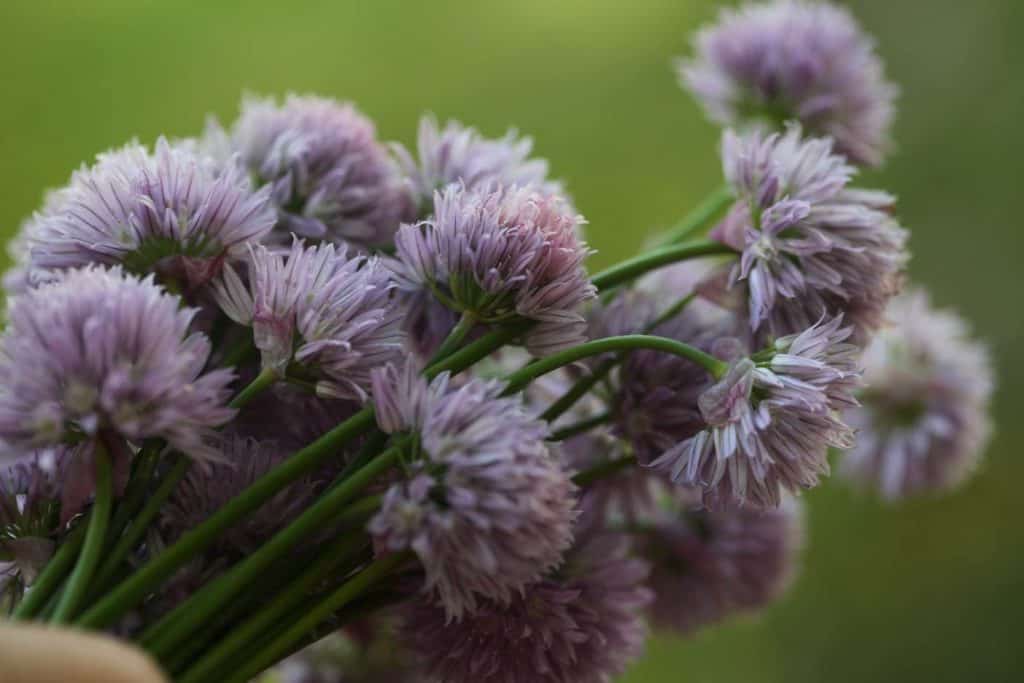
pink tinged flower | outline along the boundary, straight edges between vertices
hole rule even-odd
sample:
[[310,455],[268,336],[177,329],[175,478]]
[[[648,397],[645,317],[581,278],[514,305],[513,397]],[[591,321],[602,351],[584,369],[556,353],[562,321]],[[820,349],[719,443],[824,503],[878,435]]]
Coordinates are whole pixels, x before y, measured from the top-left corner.
[[847,187],[856,170],[834,153],[829,139],[803,139],[799,128],[791,125],[784,134],[764,136],[756,132],[741,136],[727,130],[721,146],[724,172],[738,199],[732,210],[712,235],[741,252],[740,261],[732,268],[731,285],[746,289],[751,330],[765,336],[790,334],[808,327],[823,316],[843,314],[855,329],[855,338],[863,343],[881,321],[886,302],[900,289],[902,271],[908,257],[905,247],[906,233],[889,215],[894,199],[885,193]]
[[681,83],[700,101],[710,119],[727,126],[744,125],[779,127],[786,121],[797,121],[815,135],[835,138],[839,152],[857,164],[879,165],[890,147],[889,136],[898,89],[885,78],[883,65],[876,53],[874,41],[864,33],[848,10],[829,3],[798,0],[777,0],[770,2],[748,3],[737,9],[723,9],[716,24],[702,29],[695,38],[695,57],[678,62]]
[[529,137],[519,137],[515,130],[510,130],[504,137],[497,139],[485,139],[478,131],[451,120],[441,129],[436,119],[428,114],[420,120],[417,144],[418,159],[400,145],[395,145],[394,150],[404,174],[411,185],[420,207],[430,214],[434,192],[455,185],[460,185],[471,191],[484,191],[513,186],[534,186],[546,194],[564,196],[564,189],[561,182],[548,179],[548,164],[544,159],[530,157],[534,142]]
[[286,243],[290,238],[289,232],[304,238],[338,243],[344,241],[370,248],[389,245],[400,223],[414,218],[413,200],[385,146],[378,141],[373,123],[350,104],[315,96],[302,96],[291,94],[280,104],[273,100],[251,97],[243,100],[241,115],[227,134],[214,124],[207,135],[207,144],[237,151],[244,165],[260,184],[269,188],[279,217],[276,241]]
[[858,430],[857,445],[843,457],[840,473],[846,480],[889,499],[950,490],[965,481],[975,469],[991,436],[990,401],[995,381],[987,348],[972,338],[965,322],[955,312],[933,309],[926,291],[914,290],[893,300],[888,310],[889,324],[878,333],[863,355],[866,388],[859,395],[862,405],[845,411],[845,419]]
[[502,383],[473,379],[455,389],[444,374],[428,384],[410,364],[400,372],[391,367],[374,372],[374,399],[379,424],[386,432],[410,432],[416,439],[417,458],[408,465],[405,479],[390,486],[379,511],[368,527],[382,551],[414,550],[426,572],[423,589],[450,621],[469,617],[485,602],[507,604],[528,585],[559,564],[572,539],[576,487],[546,449],[547,425],[529,416],[515,398],[500,398]]
[[195,145],[185,142],[172,144],[160,137],[153,152],[136,142],[98,156],[95,165],[77,170],[68,186],[51,194],[43,210],[25,226],[28,255],[26,266],[34,281],[52,279],[52,272],[94,264],[119,265],[138,274],[156,273],[159,279],[189,286],[202,285],[217,273],[224,261],[244,255],[247,244],[261,240],[274,226],[275,216],[267,190],[254,191],[246,174],[231,163],[221,169],[212,159],[197,152]]
[[401,358],[403,336],[400,326],[403,311],[392,298],[393,284],[390,273],[376,257],[350,256],[345,245],[322,244],[311,248],[296,239],[287,253],[258,246],[250,251],[248,285],[230,265],[213,287],[214,296],[226,315],[239,324],[251,326],[256,347],[260,350],[262,366],[283,375],[290,373],[315,383],[318,394],[327,397],[365,400],[370,384],[371,369]]
[[577,233],[583,220],[556,196],[543,194],[529,187],[512,187],[479,193],[460,186],[452,186],[434,195],[434,217],[417,225],[403,225],[396,238],[398,260],[393,264],[400,289],[414,293],[426,290],[452,310],[470,313],[483,323],[497,323],[526,318],[536,323],[526,335],[526,346],[540,356],[583,341],[585,322],[578,308],[596,294],[582,263],[590,252]]
[[667,472],[675,482],[701,488],[704,505],[714,510],[744,506],[759,508],[778,507],[785,493],[814,487],[828,470],[828,448],[851,448],[854,434],[835,411],[857,404],[852,392],[860,385],[855,346],[845,342],[852,332],[838,318],[818,323],[800,334],[780,339],[773,348],[733,362],[725,376],[699,396],[698,404],[705,426],[693,436],[668,449],[651,467]]
[[487,679],[499,683],[609,683],[641,652],[646,633],[642,613],[652,598],[644,583],[648,573],[648,564],[631,556],[628,536],[602,533],[579,544],[570,553],[563,568],[518,592],[506,603],[484,601],[476,612],[455,623],[449,622],[442,608],[421,600],[407,608],[401,633],[410,649],[421,658],[429,676],[450,683],[473,683]]
[[200,460],[217,456],[207,442],[214,429],[231,419],[235,412],[227,406],[233,374],[230,370],[203,371],[211,350],[206,336],[189,332],[195,309],[182,308],[180,300],[153,283],[152,275],[144,279],[125,274],[118,268],[90,267],[71,271],[53,283],[30,290],[12,301],[8,325],[0,344],[0,449],[7,458],[37,448],[67,443],[108,431],[136,443],[145,438],[162,438],[179,451]]
[[654,593],[649,612],[655,626],[687,634],[734,615],[763,609],[781,597],[793,581],[804,539],[801,507],[790,498],[779,509],[763,510],[693,511],[677,505],[664,509],[635,535],[638,551],[652,566],[648,585]]

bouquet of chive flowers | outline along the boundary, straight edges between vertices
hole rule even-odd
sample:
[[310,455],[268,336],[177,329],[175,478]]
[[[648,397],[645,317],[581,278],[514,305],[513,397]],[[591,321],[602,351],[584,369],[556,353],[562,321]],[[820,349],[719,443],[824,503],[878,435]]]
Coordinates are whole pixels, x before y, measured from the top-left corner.
[[884,162],[895,94],[869,39],[846,11],[828,4],[783,0],[724,11],[679,65],[680,81],[724,128],[720,149],[725,184],[647,251],[596,274],[587,272],[583,216],[523,136],[489,139],[460,123],[422,119],[415,151],[379,143],[372,123],[351,105],[313,96],[244,100],[238,120],[226,128],[213,121],[197,138],[126,144],[84,166],[25,223],[12,248],[15,264],[5,278],[7,326],[0,343],[0,607],[13,618],[108,631],[144,648],[175,682],[403,681],[561,683],[608,681],[640,653],[649,625],[686,633],[775,600],[790,583],[801,547],[800,493],[828,474],[833,452],[844,480],[891,498],[944,490],[965,480],[987,444],[992,373],[986,352],[954,313],[933,309],[925,292],[905,284],[907,231],[896,220],[893,195],[856,185],[857,167]]

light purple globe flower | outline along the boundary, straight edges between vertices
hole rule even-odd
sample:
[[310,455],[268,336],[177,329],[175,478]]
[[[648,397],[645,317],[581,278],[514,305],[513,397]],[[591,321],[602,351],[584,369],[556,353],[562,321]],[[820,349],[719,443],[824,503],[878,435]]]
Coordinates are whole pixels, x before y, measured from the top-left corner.
[[889,136],[898,89],[885,78],[883,65],[876,54],[874,41],[864,33],[848,10],[829,3],[798,0],[777,0],[722,10],[717,24],[700,30],[695,39],[696,57],[678,62],[681,81],[703,105],[709,118],[723,125],[756,124],[779,128],[787,121],[797,121],[814,134],[835,138],[838,151],[858,164],[879,165],[889,148]]
[[424,589],[451,621],[471,615],[485,600],[507,605],[522,589],[559,564],[572,539],[572,525],[575,518],[575,487],[546,446],[547,426],[526,413],[517,399],[499,397],[504,388],[498,381],[470,380],[458,388],[451,387],[446,373],[428,384],[409,364],[401,373],[392,366],[374,373],[374,398],[379,426],[388,433],[410,431],[417,438],[412,451],[420,457],[407,465],[407,477],[387,490],[381,510],[368,525],[381,550],[389,551],[412,549],[420,559],[426,574]]
[[207,442],[214,429],[232,418],[235,411],[227,407],[233,372],[225,369],[204,372],[211,346],[205,335],[189,332],[195,309],[182,308],[180,300],[154,284],[152,276],[142,279],[123,273],[120,268],[89,267],[70,271],[56,282],[35,288],[12,300],[7,330],[0,341],[0,452],[8,459],[36,448],[66,443],[110,433],[135,442],[148,438],[164,438],[174,449],[196,459],[216,458],[217,452]]
[[546,194],[564,196],[564,188],[561,182],[548,180],[548,165],[545,160],[530,157],[534,142],[528,137],[519,137],[516,131],[510,130],[504,137],[497,139],[485,139],[479,132],[456,121],[448,121],[442,130],[434,116],[426,115],[420,121],[417,143],[418,160],[400,144],[394,147],[395,154],[406,177],[411,184],[422,214],[428,215],[433,211],[433,193],[452,185],[461,185],[472,191],[492,190],[502,187],[531,185]]
[[372,368],[401,359],[403,337],[400,324],[403,311],[393,300],[391,274],[376,257],[349,254],[346,245],[321,244],[311,248],[296,239],[287,253],[260,246],[251,249],[247,285],[234,269],[227,267],[221,279],[214,284],[213,293],[222,310],[235,322],[252,327],[255,343],[261,354],[262,366],[275,372],[315,383],[318,396],[366,400]]
[[224,261],[244,255],[247,244],[260,240],[272,229],[276,218],[266,190],[254,191],[246,173],[230,164],[222,169],[188,143],[171,143],[160,137],[153,152],[136,142],[98,156],[95,164],[74,173],[68,186],[49,195],[45,208],[31,220],[25,229],[29,256],[26,265],[32,278],[47,279],[43,273],[95,264],[119,265],[136,274],[156,273],[160,280],[185,288],[200,286],[218,273]]
[[417,225],[403,225],[396,238],[397,254],[396,275],[400,288],[414,294],[425,289],[451,309],[473,315],[480,323],[498,323],[521,319],[536,321],[526,336],[527,349],[541,356],[578,343],[584,339],[585,322],[578,310],[582,303],[596,296],[583,264],[589,252],[577,231],[583,221],[563,200],[527,187],[512,187],[480,193],[456,185],[434,194],[434,217]]
[[211,123],[207,144],[238,151],[243,163],[261,185],[268,186],[279,213],[279,241],[287,244],[289,231],[301,237],[332,242],[345,241],[368,247],[389,246],[400,223],[415,217],[412,197],[386,147],[377,140],[374,124],[352,105],[327,98],[291,94],[280,104],[271,98],[248,97],[243,102],[240,116],[228,135]]
[[630,542],[626,535],[605,534],[593,537],[574,548],[559,571],[515,594],[507,605],[488,601],[473,615],[455,623],[448,623],[443,609],[423,601],[408,607],[402,632],[410,648],[421,657],[428,675],[446,683],[476,683],[483,680],[498,683],[609,683],[641,652],[646,633],[642,612],[652,597],[644,584],[648,571],[647,563],[630,556]]
[[857,405],[853,393],[859,385],[858,348],[846,342],[852,330],[841,327],[840,317],[813,326],[800,334],[779,339],[773,347],[733,362],[725,376],[702,393],[697,401],[705,426],[699,432],[669,449],[651,465],[669,473],[674,482],[701,488],[704,505],[713,510],[745,506],[756,508],[778,507],[785,493],[813,487],[828,470],[828,447],[849,448],[853,445],[853,431],[837,416],[836,411]]
[[764,608],[777,599],[789,588],[796,574],[798,557],[803,545],[802,511],[796,501],[789,499],[777,510],[734,510],[715,512],[666,509],[635,535],[638,551],[652,566],[648,584],[655,596],[648,611],[655,626],[687,634],[738,613],[747,613]]
[[926,291],[915,290],[894,299],[888,310],[889,325],[879,332],[863,354],[866,388],[859,395],[862,405],[846,412],[845,418],[858,432],[857,445],[843,457],[840,472],[843,477],[888,499],[948,490],[962,483],[975,470],[991,434],[989,403],[994,384],[993,371],[986,347],[971,338],[967,325],[955,312],[932,309]]
[[844,314],[858,342],[864,342],[881,322],[886,303],[901,285],[901,272],[906,262],[906,233],[888,213],[895,199],[883,192],[847,188],[855,170],[833,152],[829,139],[803,139],[799,127],[789,127],[785,133],[765,136],[755,132],[741,137],[728,130],[722,139],[723,173],[736,194],[736,205],[712,235],[741,252],[741,257],[732,274],[732,285],[746,285],[751,330],[781,337],[807,328],[822,316]]

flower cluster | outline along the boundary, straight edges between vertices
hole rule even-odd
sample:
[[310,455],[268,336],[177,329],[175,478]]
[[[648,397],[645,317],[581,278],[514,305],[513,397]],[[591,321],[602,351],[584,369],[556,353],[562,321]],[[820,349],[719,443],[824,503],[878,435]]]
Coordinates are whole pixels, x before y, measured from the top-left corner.
[[314,96],[244,100],[240,118],[226,129],[212,122],[198,138],[126,146],[104,154],[50,196],[9,247],[15,265],[4,279],[8,322],[0,338],[0,609],[19,617],[103,629],[137,640],[176,681],[250,680],[280,662],[275,680],[318,683],[363,680],[532,683],[609,683],[641,652],[649,624],[686,634],[779,600],[792,581],[803,544],[800,493],[821,483],[836,449],[844,478],[889,498],[952,488],[976,468],[988,438],[993,368],[959,316],[932,309],[924,293],[899,294],[908,255],[891,194],[851,187],[857,164],[879,162],[885,147],[893,96],[872,45],[844,10],[802,0],[779,0],[724,13],[719,26],[701,32],[683,78],[726,129],[720,149],[727,187],[655,248],[591,276],[582,218],[527,136],[488,139],[472,127],[422,118],[414,152],[378,141],[372,121],[349,104]]

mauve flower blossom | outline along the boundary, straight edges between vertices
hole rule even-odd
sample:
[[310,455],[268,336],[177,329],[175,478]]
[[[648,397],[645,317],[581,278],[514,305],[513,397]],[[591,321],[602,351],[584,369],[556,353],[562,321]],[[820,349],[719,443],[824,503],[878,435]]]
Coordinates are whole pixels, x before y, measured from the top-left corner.
[[991,434],[989,404],[994,384],[993,371],[987,348],[971,337],[967,324],[954,312],[932,308],[926,291],[914,290],[893,300],[888,310],[889,325],[880,330],[863,355],[866,388],[859,396],[862,406],[846,411],[845,418],[858,432],[857,445],[843,457],[839,473],[848,480],[888,499],[948,490],[962,483],[976,468]]
[[140,274],[156,272],[161,280],[192,287],[201,285],[216,274],[225,260],[244,255],[247,244],[263,238],[274,225],[275,215],[266,190],[254,191],[246,173],[231,164],[221,170],[213,159],[199,154],[192,144],[172,143],[160,137],[153,152],[135,142],[98,156],[95,165],[77,170],[67,187],[50,195],[42,212],[33,217],[25,229],[29,253],[27,266],[32,272],[59,270],[95,264],[122,265],[126,270]]
[[794,499],[788,499],[776,510],[733,510],[716,512],[689,510],[679,505],[666,509],[635,533],[637,551],[652,565],[648,585],[654,593],[649,612],[656,627],[687,634],[737,613],[746,613],[766,607],[786,591],[795,577],[798,557],[804,541],[801,507]]
[[594,536],[574,548],[559,571],[515,594],[506,605],[487,600],[475,613],[456,623],[448,623],[443,609],[422,600],[408,607],[402,633],[411,650],[421,657],[429,677],[447,683],[475,683],[482,680],[498,683],[607,683],[641,652],[646,632],[641,612],[651,599],[650,592],[643,584],[649,570],[646,563],[631,556],[628,536],[608,533]]
[[428,290],[452,310],[469,313],[482,323],[498,323],[521,319],[536,321],[524,340],[532,353],[542,355],[577,344],[584,339],[585,321],[577,309],[596,294],[582,263],[590,252],[577,233],[583,219],[558,197],[541,193],[528,187],[511,187],[478,193],[457,185],[434,194],[434,217],[415,225],[403,225],[396,238],[398,261],[393,264],[400,289],[413,293]]
[[189,332],[195,309],[182,308],[180,299],[154,284],[152,276],[142,279],[123,273],[120,268],[88,267],[67,272],[60,280],[28,291],[12,300],[7,329],[0,341],[0,451],[7,458],[29,450],[112,433],[137,443],[145,438],[162,438],[175,449],[198,460],[217,456],[207,441],[214,429],[232,418],[235,411],[227,407],[233,372],[226,369],[203,371],[210,353],[210,341],[202,334]]
[[450,619],[464,618],[486,600],[502,604],[559,563],[572,538],[576,488],[546,447],[547,424],[530,417],[516,398],[501,398],[502,382],[471,379],[455,389],[445,373],[428,384],[409,363],[402,372],[391,366],[374,372],[373,393],[379,426],[388,433],[410,431],[417,437],[412,451],[420,456],[406,466],[406,477],[388,488],[381,509],[368,526],[382,551],[414,550],[426,573],[424,588]]
[[691,437],[673,446],[651,465],[668,473],[675,482],[701,488],[703,505],[715,510],[748,505],[755,508],[778,507],[785,493],[816,486],[820,475],[828,473],[828,447],[849,448],[853,445],[853,431],[837,416],[836,411],[857,405],[853,393],[859,384],[858,348],[846,342],[852,331],[841,327],[841,317],[821,322],[799,334],[779,339],[772,348],[734,361],[723,378],[699,395],[698,406],[706,426]]
[[735,206],[713,235],[742,253],[731,275],[732,284],[746,284],[751,330],[778,336],[798,332],[825,315],[846,314],[848,323],[855,326],[855,339],[863,343],[880,321],[886,304],[902,283],[900,275],[906,261],[906,233],[887,212],[895,200],[884,192],[847,188],[855,170],[833,152],[830,139],[802,139],[800,128],[792,126],[783,134],[764,136],[756,132],[741,137],[727,130],[721,143],[724,172],[737,197]]
[[[219,456],[215,462],[206,466],[190,468],[161,510],[160,523],[161,537],[168,543],[172,543],[184,533],[199,525],[261,477],[286,460],[289,454],[276,441],[258,441],[231,431],[219,440]],[[229,553],[240,556],[252,553],[305,510],[328,485],[338,470],[331,466],[313,472],[287,486],[221,535],[214,555],[219,556]]]
[[834,137],[839,151],[857,164],[880,165],[889,147],[889,136],[898,89],[886,79],[872,39],[864,33],[848,10],[829,3],[798,0],[779,0],[723,10],[717,24],[700,30],[695,39],[696,57],[678,62],[681,81],[703,105],[709,118],[723,125],[750,124],[777,127],[794,119],[816,135]]
[[310,248],[296,239],[287,253],[262,246],[253,248],[250,255],[247,285],[233,268],[226,266],[222,278],[213,284],[213,294],[223,311],[235,322],[252,327],[255,344],[260,351],[262,366],[283,376],[288,375],[314,382],[320,396],[365,400],[372,368],[401,358],[403,337],[401,329],[402,308],[393,301],[391,273],[376,257],[349,254],[346,245],[321,244]]
[[227,135],[211,122],[207,135],[207,145],[237,150],[243,163],[261,185],[268,185],[279,215],[279,241],[287,242],[289,231],[301,237],[332,242],[345,241],[368,247],[388,246],[401,221],[414,219],[415,213],[412,197],[386,147],[377,140],[374,124],[352,105],[327,98],[290,94],[281,105],[271,98],[248,97],[242,102],[241,115]]
[[519,137],[516,131],[511,130],[501,139],[485,139],[479,132],[456,121],[448,121],[442,130],[434,116],[426,115],[420,121],[417,142],[418,160],[401,145],[395,145],[394,150],[400,166],[411,185],[423,214],[431,213],[434,192],[458,183],[472,191],[492,190],[502,187],[531,185],[546,194],[565,196],[562,182],[548,180],[548,165],[545,160],[530,157],[534,142],[528,137]]

